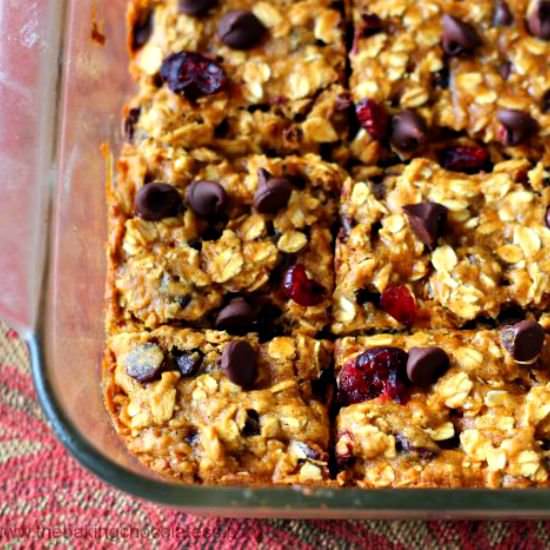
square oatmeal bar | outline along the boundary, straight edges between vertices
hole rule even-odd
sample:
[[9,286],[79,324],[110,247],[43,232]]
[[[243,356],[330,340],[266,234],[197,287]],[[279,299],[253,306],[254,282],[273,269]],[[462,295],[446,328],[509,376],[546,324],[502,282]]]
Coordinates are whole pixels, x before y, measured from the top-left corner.
[[450,0],[401,0],[389,2],[382,0],[353,0],[352,5],[355,38],[350,54],[352,70],[350,86],[362,128],[352,145],[353,153],[364,162],[370,163],[379,159],[388,143],[403,158],[425,154],[428,148],[450,132],[456,132],[482,142],[500,144],[506,155],[521,158],[542,159],[550,165],[550,38],[544,18],[547,7],[545,0],[480,0],[473,2]]
[[470,322],[502,320],[512,308],[542,313],[548,308],[550,301],[550,261],[546,251],[550,248],[550,229],[549,224],[550,188],[544,185],[547,174],[540,163],[533,167],[527,162],[511,160],[495,165],[491,172],[472,175],[449,172],[427,159],[415,159],[409,165],[392,167],[384,172],[374,169],[359,169],[353,179],[346,182],[342,195],[341,214],[345,228],[340,232],[336,249],[336,287],[334,295],[334,333],[341,334],[388,329],[462,327]]
[[339,402],[341,406],[336,422],[336,459],[340,469],[337,479],[343,485],[349,484],[367,488],[380,487],[522,487],[549,485],[550,389],[550,339],[535,321],[523,321],[502,330],[431,332],[419,331],[410,336],[383,334],[367,337],[348,337],[336,342],[336,365]]
[[129,9],[131,60],[131,71],[139,84],[139,93],[129,105],[130,136],[137,141],[150,137],[175,145],[186,147],[209,146],[232,156],[270,151],[280,154],[328,151],[337,156],[342,140],[346,137],[349,101],[343,86],[346,61],[343,17],[337,5],[330,0],[272,1],[232,0],[225,2],[202,2],[202,7],[177,0],[133,0]]
[[233,338],[224,332],[209,331],[201,332],[164,327],[151,332],[119,333],[109,339],[104,365],[103,378],[105,401],[116,428],[132,453],[153,470],[181,481],[226,484],[315,484],[328,483],[329,420],[324,402],[324,379],[332,361],[332,344],[303,336],[279,337],[262,344],[253,336]]
[[314,334],[324,329],[329,322],[333,277],[332,227],[337,215],[337,200],[345,175],[338,166],[324,162],[315,155],[277,159],[259,155],[228,161],[208,151],[193,152],[162,146],[150,140],[138,148],[128,145],[118,163],[118,177],[110,192],[111,226],[109,248],[110,277],[108,286],[110,309],[107,329],[152,328],[165,324],[224,329],[233,333],[258,332],[264,337],[294,331]]

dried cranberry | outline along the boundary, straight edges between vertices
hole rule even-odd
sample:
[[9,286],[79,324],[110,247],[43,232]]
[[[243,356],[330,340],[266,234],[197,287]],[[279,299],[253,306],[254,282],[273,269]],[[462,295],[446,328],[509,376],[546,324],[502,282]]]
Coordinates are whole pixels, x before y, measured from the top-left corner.
[[409,394],[408,384],[406,373],[407,353],[401,349],[393,347],[372,347],[344,365],[339,375],[338,384],[338,400],[343,405],[347,405],[381,397],[403,404],[408,400]]
[[227,78],[223,68],[205,56],[196,53],[183,51],[171,55],[165,59],[161,67],[160,74],[161,78],[173,92],[187,97],[193,100],[206,95],[211,95],[221,90],[227,84]]
[[477,146],[458,146],[444,149],[440,152],[439,159],[441,166],[448,170],[472,174],[482,171],[489,171],[491,167],[489,151],[483,147]]
[[325,291],[323,286],[308,277],[304,266],[300,264],[296,264],[287,270],[283,278],[283,288],[287,296],[300,305],[306,307],[319,305],[323,300]]
[[360,124],[369,134],[373,139],[382,140],[386,137],[388,132],[390,119],[388,114],[384,106],[371,99],[363,99],[356,106],[356,114]]
[[394,286],[386,288],[382,294],[380,301],[381,309],[393,317],[402,324],[409,326],[413,324],[416,317],[416,302],[414,297],[410,291],[406,286]]

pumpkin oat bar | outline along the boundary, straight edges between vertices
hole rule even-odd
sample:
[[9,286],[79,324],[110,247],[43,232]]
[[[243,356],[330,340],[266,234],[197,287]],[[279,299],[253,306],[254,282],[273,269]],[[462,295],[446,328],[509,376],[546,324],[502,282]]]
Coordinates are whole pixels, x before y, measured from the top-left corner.
[[[451,0],[395,0],[352,0],[354,42],[350,54],[352,70],[350,87],[362,127],[351,146],[354,155],[369,164],[376,162],[383,153],[388,141],[401,158],[424,155],[431,145],[440,141],[450,132],[457,132],[486,144],[499,144],[505,155],[517,158],[541,159],[550,165],[550,37],[545,12],[549,6],[542,0],[478,0],[470,2]],[[461,151],[461,155],[471,162],[475,161],[475,152]],[[455,157],[448,162],[459,162]]]
[[138,147],[127,145],[118,163],[118,176],[110,193],[110,224],[109,261],[110,265],[108,330],[153,328],[166,324],[223,329],[234,333],[259,332],[263,337],[294,332],[316,334],[328,325],[333,284],[333,242],[331,228],[337,216],[337,200],[345,175],[338,166],[324,162],[314,155],[281,159],[257,155],[228,161],[205,149],[188,152],[149,140]]
[[191,330],[163,327],[151,332],[120,333],[109,338],[104,364],[103,381],[105,401],[117,431],[133,454],[150,469],[179,481],[224,484],[329,484],[328,467],[329,423],[325,403],[324,379],[332,361],[331,342],[313,340],[306,336],[280,337],[261,344],[254,335],[235,338],[224,332],[211,331],[195,332]]
[[146,138],[153,138],[172,145],[190,148],[201,146],[213,148],[231,156],[270,151],[280,154],[331,151],[336,158],[347,133],[349,100],[344,88],[346,59],[343,16],[337,5],[330,0],[272,1],[237,0],[203,3],[202,8],[189,6],[178,0],[133,0],[129,7],[131,61],[130,70],[139,85],[139,92],[128,106],[130,136],[137,143]]
[[410,164],[387,169],[361,168],[345,183],[342,195],[341,212],[344,228],[340,233],[336,248],[336,281],[333,330],[337,335],[379,330],[458,328],[475,321],[500,322],[525,310],[540,314],[547,310],[550,303],[550,260],[546,251],[550,248],[550,228],[549,224],[550,188],[544,183],[548,176],[541,163],[532,165],[526,161],[512,160],[496,164],[491,172],[469,175],[446,171],[436,163],[425,159],[414,159]]
[[336,420],[336,459],[340,469],[337,478],[340,484],[364,487],[499,487],[514,488],[549,485],[550,397],[550,339],[534,321],[524,321],[501,330],[430,332],[418,331],[411,335],[380,334],[371,336],[345,338],[336,342],[336,365],[339,402],[342,406]]

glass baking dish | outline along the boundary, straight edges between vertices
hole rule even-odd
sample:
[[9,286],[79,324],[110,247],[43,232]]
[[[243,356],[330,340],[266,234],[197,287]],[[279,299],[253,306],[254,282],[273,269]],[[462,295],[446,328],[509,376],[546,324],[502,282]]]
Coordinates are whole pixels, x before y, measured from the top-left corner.
[[0,314],[27,338],[36,390],[45,413],[60,440],[79,462],[105,481],[136,496],[196,513],[248,517],[343,518],[428,518],[550,517],[550,490],[389,490],[266,488],[257,489],[175,485],[157,477],[131,457],[115,435],[101,401],[99,373],[103,341],[103,304],[106,228],[104,198],[105,168],[112,169],[100,153],[100,144],[107,142],[115,153],[119,140],[120,109],[132,86],[126,70],[125,0],[38,0],[30,2],[3,0],[0,4],[0,159],[3,173],[0,225]]

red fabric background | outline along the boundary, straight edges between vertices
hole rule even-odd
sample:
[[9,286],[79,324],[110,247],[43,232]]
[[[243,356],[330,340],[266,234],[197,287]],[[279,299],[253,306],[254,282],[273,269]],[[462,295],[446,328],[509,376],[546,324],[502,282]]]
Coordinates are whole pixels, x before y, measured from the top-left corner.
[[360,548],[385,549],[433,548],[466,549],[541,549],[550,547],[550,522],[447,522],[322,521],[209,519],[196,517],[137,500],[104,484],[79,466],[65,451],[44,421],[33,390],[25,348],[15,333],[0,324],[0,547],[137,548],[186,548],[199,550]]

